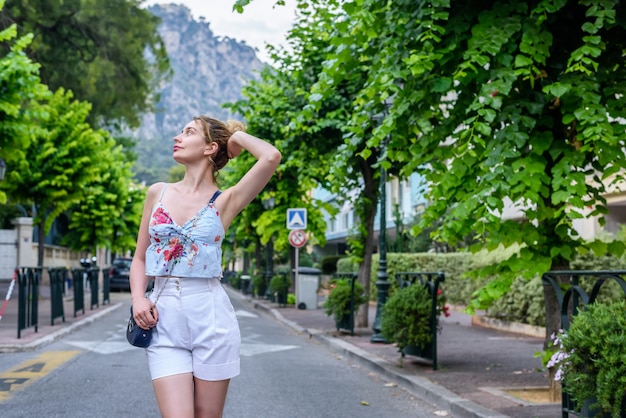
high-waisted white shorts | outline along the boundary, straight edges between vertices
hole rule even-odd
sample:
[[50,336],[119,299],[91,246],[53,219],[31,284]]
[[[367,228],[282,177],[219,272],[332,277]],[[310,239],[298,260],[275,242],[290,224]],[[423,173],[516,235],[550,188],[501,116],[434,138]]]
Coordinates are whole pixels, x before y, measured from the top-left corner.
[[218,278],[180,278],[176,277],[164,278],[155,278],[154,290],[151,297],[153,301],[160,294],[156,303],[160,320],[153,332],[152,342],[146,350],[152,379],[190,372],[199,379],[211,381],[229,379],[238,375],[240,371],[240,353],[241,337],[237,319],[232,305]]

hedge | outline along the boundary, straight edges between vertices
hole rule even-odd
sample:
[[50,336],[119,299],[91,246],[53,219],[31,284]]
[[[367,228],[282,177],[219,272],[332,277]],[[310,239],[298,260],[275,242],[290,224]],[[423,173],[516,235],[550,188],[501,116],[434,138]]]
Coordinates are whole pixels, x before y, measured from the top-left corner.
[[[442,285],[448,304],[467,306],[473,293],[490,279],[485,278],[477,280],[470,279],[464,274],[468,271],[509,256],[512,249],[474,254],[466,253],[387,253],[387,272],[391,284],[390,295],[396,288],[395,274],[399,272],[443,272],[446,280]],[[529,280],[520,277],[514,280],[510,291],[488,309],[487,315],[504,320],[540,326],[545,326],[545,313],[543,287],[540,276]],[[571,262],[571,270],[617,270],[624,269],[624,260],[613,256],[598,257],[589,254],[579,257]],[[604,285],[599,300],[614,300],[624,296],[614,281]],[[376,300],[377,290],[375,285],[378,272],[378,254],[373,254],[370,280],[370,300]],[[358,270],[358,266],[345,257],[337,261],[337,272],[352,272]],[[593,284],[591,280],[582,280],[581,285],[589,292]]]

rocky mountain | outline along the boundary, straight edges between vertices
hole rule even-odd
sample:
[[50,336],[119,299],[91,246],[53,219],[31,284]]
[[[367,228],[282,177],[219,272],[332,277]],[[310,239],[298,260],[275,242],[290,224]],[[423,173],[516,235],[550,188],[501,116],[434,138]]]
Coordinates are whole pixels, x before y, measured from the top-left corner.
[[182,4],[153,5],[148,9],[162,20],[158,30],[165,43],[174,77],[161,86],[157,112],[143,116],[141,126],[129,135],[137,141],[138,160],[135,167],[135,172],[139,180],[148,183],[166,180],[169,168],[175,164],[171,157],[172,138],[196,115],[207,114],[220,119],[238,118],[222,107],[224,103],[237,101],[242,98],[241,89],[250,79],[258,79],[260,71],[265,64],[259,60],[253,48],[243,43],[227,37],[216,37],[210,27],[211,15],[195,20],[189,9]]

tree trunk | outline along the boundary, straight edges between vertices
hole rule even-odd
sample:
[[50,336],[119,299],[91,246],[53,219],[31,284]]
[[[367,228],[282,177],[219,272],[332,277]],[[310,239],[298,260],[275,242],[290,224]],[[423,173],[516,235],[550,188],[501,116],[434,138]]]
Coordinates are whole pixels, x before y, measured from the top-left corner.
[[[379,199],[379,189],[374,177],[375,172],[372,169],[372,161],[362,165],[362,174],[364,185],[361,202],[362,206],[362,215],[360,220],[363,225],[361,238],[364,242],[363,253],[363,259],[359,266],[358,279],[364,287],[366,295],[368,299],[371,292],[371,281],[372,255],[374,252],[374,222],[377,211],[377,207],[376,203]],[[360,306],[355,316],[355,327],[365,328],[369,326],[368,317],[368,303]]]
[[[553,337],[561,328],[560,310],[555,291],[550,285],[543,285],[545,307],[546,329],[546,337],[544,341],[544,351],[553,345]],[[549,397],[552,402],[557,402],[561,400],[561,384],[554,379],[556,372],[556,368],[552,367],[548,368],[549,388]],[[570,267],[568,262],[554,262],[551,267],[551,271],[565,270],[569,270]],[[558,280],[559,284],[567,283],[568,276],[558,276]]]

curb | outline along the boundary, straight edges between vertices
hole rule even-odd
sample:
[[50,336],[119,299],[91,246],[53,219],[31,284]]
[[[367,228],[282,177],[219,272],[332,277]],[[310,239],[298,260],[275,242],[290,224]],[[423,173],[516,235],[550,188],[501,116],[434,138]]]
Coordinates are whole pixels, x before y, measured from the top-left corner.
[[536,326],[515,322],[508,322],[493,318],[481,316],[472,316],[472,325],[514,333],[537,338],[546,338],[546,331],[545,327]]
[[448,409],[454,417],[463,418],[512,418],[484,407],[474,402],[461,397],[444,387],[434,384],[428,379],[417,376],[411,376],[403,374],[391,369],[385,361],[378,357],[371,354],[360,348],[340,339],[332,337],[319,330],[304,328],[295,323],[284,318],[280,312],[259,302],[241,295],[242,299],[247,300],[256,309],[270,314],[299,333],[305,334],[322,343],[330,349],[346,357],[357,361],[369,369],[380,374],[389,380],[394,381],[406,388],[409,392],[425,401],[434,403],[441,407]]
[[122,306],[121,301],[98,312],[73,323],[45,336],[25,344],[16,343],[8,344],[0,344],[0,353],[8,353],[32,351],[42,346],[50,343],[83,327],[92,323],[98,319],[106,315]]

